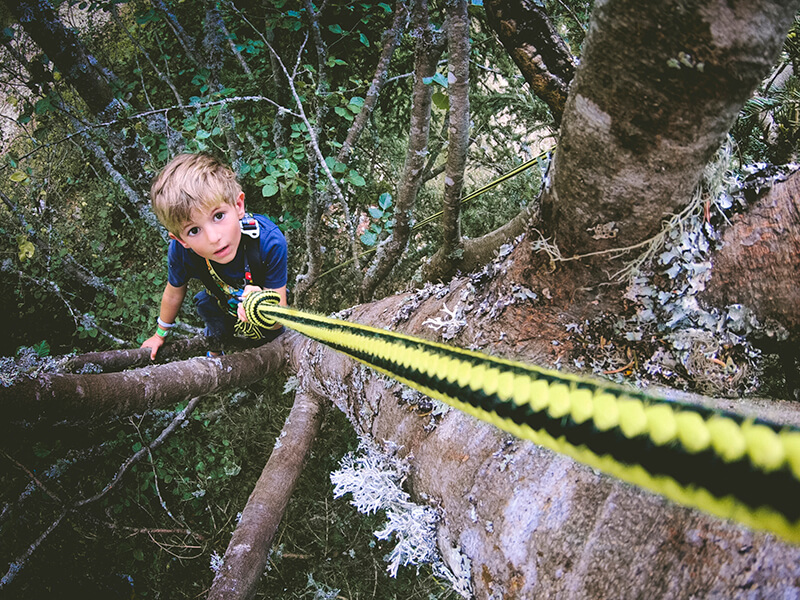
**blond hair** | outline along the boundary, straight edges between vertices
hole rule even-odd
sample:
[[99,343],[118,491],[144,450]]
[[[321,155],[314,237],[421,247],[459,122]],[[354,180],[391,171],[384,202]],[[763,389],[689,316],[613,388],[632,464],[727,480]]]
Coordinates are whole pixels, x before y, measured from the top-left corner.
[[154,180],[151,186],[151,200],[154,213],[167,230],[178,237],[184,224],[190,221],[192,212],[196,209],[208,209],[223,203],[234,205],[242,190],[232,169],[216,158],[208,154],[180,154],[172,159]]

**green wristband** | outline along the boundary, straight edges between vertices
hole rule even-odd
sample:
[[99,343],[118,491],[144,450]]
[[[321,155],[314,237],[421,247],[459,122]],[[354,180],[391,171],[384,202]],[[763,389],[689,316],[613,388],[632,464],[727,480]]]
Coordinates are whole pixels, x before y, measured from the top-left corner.
[[169,335],[169,331],[165,329],[160,326],[158,326],[156,331],[156,335],[161,336],[159,337],[165,338]]

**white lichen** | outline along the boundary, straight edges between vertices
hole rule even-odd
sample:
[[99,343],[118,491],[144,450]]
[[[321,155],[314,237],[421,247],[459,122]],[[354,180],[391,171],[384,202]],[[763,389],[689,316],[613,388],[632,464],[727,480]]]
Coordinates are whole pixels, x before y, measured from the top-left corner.
[[463,598],[472,598],[469,563],[466,557],[455,562],[461,566],[458,575],[444,563],[436,543],[436,533],[440,517],[438,512],[431,507],[414,503],[402,485],[408,473],[408,465],[397,456],[398,447],[389,446],[387,453],[370,440],[362,438],[356,453],[349,453],[342,459],[339,469],[331,474],[331,480],[334,485],[334,497],[339,498],[347,494],[352,494],[351,504],[361,513],[368,514],[384,511],[387,520],[383,528],[373,533],[377,538],[385,541],[394,540],[395,545],[387,557],[389,575],[396,577],[399,566],[420,566],[424,564],[430,564],[434,574],[448,581]]

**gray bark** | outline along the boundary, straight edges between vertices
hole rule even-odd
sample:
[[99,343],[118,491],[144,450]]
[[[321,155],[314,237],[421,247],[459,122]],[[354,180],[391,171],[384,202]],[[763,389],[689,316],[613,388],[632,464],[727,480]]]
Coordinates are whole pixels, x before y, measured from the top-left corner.
[[266,465],[250,496],[224,555],[222,566],[215,577],[208,596],[209,600],[246,600],[254,597],[258,583],[264,572],[267,562],[270,548],[312,445],[322,422],[324,401],[320,397],[298,391],[294,404]]
[[411,230],[411,214],[424,173],[429,135],[432,89],[423,80],[434,76],[439,57],[443,49],[440,36],[432,30],[428,18],[427,0],[417,0],[412,11],[414,32],[416,40],[414,78],[408,148],[402,174],[399,181],[395,205],[395,222],[392,235],[379,246],[375,257],[362,282],[361,299],[371,299],[378,286],[390,273],[405,250]]
[[553,165],[551,183],[543,198],[543,218],[563,257],[630,246],[648,239],[661,229],[662,220],[686,206],[705,168],[747,98],[770,70],[800,2],[763,0],[732,3],[707,0],[699,2],[640,2],[633,0],[610,0],[596,5],[578,71],[571,85]]
[[63,419],[79,421],[100,421],[114,416],[135,414],[157,407],[162,407],[214,391],[246,386],[283,367],[285,355],[282,341],[286,335],[258,348],[217,358],[196,358],[178,363],[152,366],[120,373],[82,374],[44,373],[33,379],[24,380],[10,387],[0,387],[0,409],[5,415],[3,428],[16,421],[53,423]]
[[[603,475],[558,454],[510,436],[457,410],[450,410],[431,431],[431,416],[411,410],[398,400],[400,384],[387,386],[385,378],[333,351],[306,340],[290,349],[292,367],[310,375],[310,390],[331,399],[348,417],[359,434],[400,446],[412,469],[406,484],[417,500],[437,506],[443,514],[437,540],[444,557],[455,547],[469,556],[475,598],[576,599],[702,598],[769,599],[800,593],[800,549],[775,538],[676,504]],[[360,307],[347,317],[350,321],[383,326],[402,313],[408,320],[399,330],[419,336],[425,319],[440,310],[442,302],[451,307],[457,303],[467,281],[454,280],[448,296],[413,303],[410,295],[385,299]],[[768,401],[712,400],[680,395],[683,400],[709,403],[723,410],[737,410],[785,423],[800,424],[800,414],[795,403]],[[472,339],[497,339],[497,329],[514,328],[514,337],[521,338],[539,333],[503,318],[480,338],[473,329]],[[505,348],[506,353],[544,356],[550,343],[543,339],[538,350]],[[573,315],[545,315],[550,309],[534,309],[560,329]],[[483,350],[503,355],[501,341]],[[676,392],[657,390],[671,398]]]

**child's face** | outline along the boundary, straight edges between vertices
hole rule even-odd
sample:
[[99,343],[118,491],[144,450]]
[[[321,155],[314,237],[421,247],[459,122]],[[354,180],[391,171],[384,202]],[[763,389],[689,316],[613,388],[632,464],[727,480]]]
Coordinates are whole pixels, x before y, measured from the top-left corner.
[[221,264],[227,264],[235,258],[241,238],[239,221],[245,215],[244,196],[242,192],[234,205],[223,203],[210,208],[196,209],[192,212],[190,220],[183,224],[178,237],[170,233],[171,238],[175,239],[186,248],[192,250],[200,256]]

